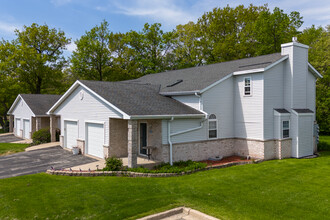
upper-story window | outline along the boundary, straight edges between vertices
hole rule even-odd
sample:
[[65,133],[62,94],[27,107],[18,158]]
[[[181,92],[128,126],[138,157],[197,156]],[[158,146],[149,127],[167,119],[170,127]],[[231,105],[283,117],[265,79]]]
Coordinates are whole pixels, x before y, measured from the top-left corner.
[[248,77],[244,78],[244,95],[248,96],[251,95],[251,77]]
[[212,114],[209,117],[209,121],[208,119],[209,125],[209,136],[210,140],[212,138],[217,138],[217,122],[216,115]]
[[288,138],[290,134],[289,135],[290,125],[289,121],[283,121],[282,124],[282,138]]

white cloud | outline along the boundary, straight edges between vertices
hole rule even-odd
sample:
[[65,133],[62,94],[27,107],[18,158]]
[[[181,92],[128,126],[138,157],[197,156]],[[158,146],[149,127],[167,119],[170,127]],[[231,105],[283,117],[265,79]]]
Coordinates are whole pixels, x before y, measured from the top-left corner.
[[177,1],[171,0],[164,1],[160,0],[137,0],[135,1],[125,1],[124,5],[122,1],[117,1],[113,2],[115,7],[116,7],[115,12],[129,16],[149,17],[157,22],[160,22],[165,25],[169,25],[174,26],[172,25],[182,24],[186,23],[190,21],[196,21],[197,16],[189,10],[183,9],[178,6]]
[[71,0],[51,0],[51,3],[56,6],[58,7],[59,6],[65,5],[70,3],[73,1]]
[[1,21],[0,22],[0,31],[5,33],[7,35],[15,35],[15,32],[13,32],[17,29],[19,29],[20,31],[21,27],[22,26],[15,24],[9,23]]
[[67,44],[67,49],[66,50],[72,53],[73,51],[77,49],[77,48],[76,44],[72,41],[68,46]]

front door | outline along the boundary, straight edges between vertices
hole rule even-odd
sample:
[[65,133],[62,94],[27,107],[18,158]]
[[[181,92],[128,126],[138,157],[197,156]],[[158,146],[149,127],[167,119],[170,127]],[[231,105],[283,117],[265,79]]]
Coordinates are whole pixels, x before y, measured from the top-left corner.
[[147,150],[145,149],[142,148],[147,146],[147,124],[145,123],[140,123],[140,154],[146,155],[147,154]]

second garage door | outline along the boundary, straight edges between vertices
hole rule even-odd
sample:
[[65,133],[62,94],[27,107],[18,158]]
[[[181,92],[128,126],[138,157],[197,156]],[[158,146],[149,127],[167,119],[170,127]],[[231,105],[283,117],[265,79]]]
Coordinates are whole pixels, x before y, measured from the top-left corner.
[[30,138],[30,120],[26,119],[24,119],[23,122],[23,138],[28,139]]
[[87,134],[86,141],[86,153],[100,158],[104,158],[103,148],[104,142],[104,128],[103,124],[93,123],[87,123],[86,126],[86,136]]
[[78,131],[78,127],[77,122],[73,121],[66,121],[64,122],[65,128],[65,147],[71,149],[72,147],[77,145]]
[[21,136],[20,129],[21,131],[21,122],[20,124],[21,120],[20,119],[16,119],[16,134],[17,136]]

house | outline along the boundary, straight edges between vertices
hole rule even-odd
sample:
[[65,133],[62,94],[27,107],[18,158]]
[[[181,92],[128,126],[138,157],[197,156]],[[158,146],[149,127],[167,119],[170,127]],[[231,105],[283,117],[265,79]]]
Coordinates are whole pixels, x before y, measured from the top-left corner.
[[100,158],[109,156],[128,157],[128,165],[134,168],[137,164],[137,156],[149,156],[155,160],[167,162],[182,160],[204,160],[211,157],[237,155],[266,159],[294,157],[298,158],[311,155],[315,152],[314,124],[315,120],[315,85],[317,78],[323,77],[308,62],[308,46],[295,42],[283,44],[281,53],[279,53],[166,72],[146,75],[138,79],[119,82],[77,81],[71,87],[47,112],[53,117],[60,117],[62,134],[60,138],[61,146],[67,148],[78,146],[84,154],[89,154]]
[[[59,95],[37,94],[19,94],[12,105],[7,114],[9,115],[10,123],[10,132],[14,132],[16,136],[28,139],[32,138],[32,134],[42,128],[50,127],[50,116],[46,114],[50,107],[58,101],[61,96]],[[54,122],[57,124],[56,128],[60,128],[59,124],[60,120]],[[51,140],[55,142],[55,139]],[[57,119],[55,116],[55,120]]]

